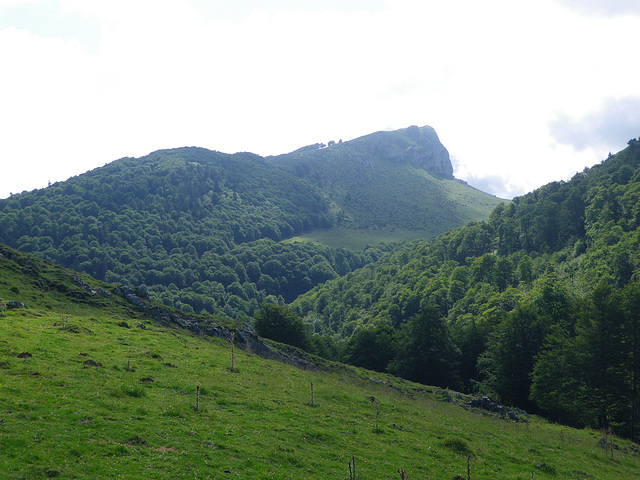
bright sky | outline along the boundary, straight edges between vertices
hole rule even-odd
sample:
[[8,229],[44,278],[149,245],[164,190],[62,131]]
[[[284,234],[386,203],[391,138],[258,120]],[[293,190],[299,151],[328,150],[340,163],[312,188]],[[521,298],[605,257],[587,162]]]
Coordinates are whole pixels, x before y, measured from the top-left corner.
[[69,178],[125,156],[139,157],[161,148],[198,146],[229,153],[248,151],[262,155],[285,153],[312,143],[347,140],[376,131],[426,125],[433,126],[452,157],[456,176],[483,190],[508,199],[555,180],[564,180],[625,147],[628,140],[640,136],[640,0],[37,0],[0,0],[0,198]]

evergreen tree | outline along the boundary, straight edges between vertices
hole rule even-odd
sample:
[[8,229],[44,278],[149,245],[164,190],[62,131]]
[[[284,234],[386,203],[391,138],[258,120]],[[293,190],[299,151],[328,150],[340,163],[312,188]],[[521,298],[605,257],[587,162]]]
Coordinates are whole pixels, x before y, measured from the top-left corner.
[[254,316],[254,324],[257,334],[278,342],[284,343],[304,349],[309,349],[310,343],[304,322],[294,313],[288,308],[284,306],[268,303],[264,303],[259,310]]
[[341,360],[346,363],[380,372],[385,372],[389,363],[393,359],[397,352],[397,330],[388,325],[381,325],[374,328],[367,328],[358,330],[347,342],[341,356]]
[[472,317],[469,324],[455,329],[453,335],[455,343],[460,352],[460,359],[459,363],[460,377],[464,391],[468,392],[473,391],[481,379],[477,366],[477,362],[480,355],[485,351],[488,337],[487,329],[485,325],[478,326],[476,319]]
[[608,428],[623,414],[623,406],[629,395],[625,380],[625,357],[623,335],[623,314],[620,303],[620,296],[609,284],[600,283],[592,292],[577,327],[576,351],[579,355],[580,377],[585,386],[584,407],[589,408],[598,428]]
[[522,304],[509,314],[507,318],[498,328],[490,342],[488,349],[480,358],[478,366],[485,379],[483,384],[500,397],[500,402],[529,409],[533,407],[529,400],[530,381],[529,377],[533,370],[535,357],[541,348],[545,337],[549,333],[549,329],[532,305],[528,304]]
[[633,440],[637,442],[640,438],[640,284],[636,282],[627,286],[622,293],[622,306],[624,314],[623,334],[626,348],[627,367],[629,382],[630,396],[629,408],[630,412],[628,426],[625,433]]
[[421,306],[420,312],[409,320],[401,329],[398,351],[396,356],[389,366],[390,371],[405,378],[428,385],[436,385],[442,387],[456,388],[460,385],[457,367],[459,354],[452,340],[445,320],[433,304],[427,303]]
[[536,359],[531,379],[532,380],[530,398],[551,419],[579,427],[585,426],[590,423],[588,414],[582,406],[585,395],[584,388],[577,368],[578,362],[575,338],[569,338],[564,331],[558,330],[546,337],[543,349]]

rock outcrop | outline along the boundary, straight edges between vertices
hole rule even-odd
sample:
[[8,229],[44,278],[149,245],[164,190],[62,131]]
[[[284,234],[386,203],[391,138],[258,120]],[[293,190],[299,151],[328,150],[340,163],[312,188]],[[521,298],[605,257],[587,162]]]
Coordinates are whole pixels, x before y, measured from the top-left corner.
[[268,158],[274,159],[277,163],[295,165],[298,176],[304,176],[309,174],[309,164],[316,162],[327,162],[348,163],[374,169],[378,162],[406,163],[435,175],[453,177],[453,170],[448,151],[440,141],[434,129],[429,126],[418,127],[414,125],[407,128],[391,131],[380,131],[351,140],[337,143],[332,141],[327,145],[319,143],[300,148],[291,153]]
[[366,158],[381,158],[395,162],[405,162],[434,174],[450,177],[453,173],[453,169],[447,149],[441,143],[434,129],[429,126],[418,127],[412,126],[405,129],[393,131],[383,131],[374,133],[336,146],[343,148],[349,148]]
[[515,408],[514,409],[492,402],[487,396],[473,399],[465,404],[466,407],[480,409],[488,411],[498,415],[502,418],[507,418],[513,421],[529,423],[529,416],[526,411]]
[[113,293],[122,298],[135,307],[144,312],[156,322],[160,324],[180,327],[188,330],[198,335],[217,337],[229,341],[233,340],[239,347],[263,358],[294,366],[299,369],[316,371],[320,369],[301,353],[297,352],[287,352],[273,348],[261,339],[250,325],[246,324],[240,328],[230,329],[208,320],[198,320],[192,317],[179,315],[162,306],[154,305],[149,305],[147,301],[143,299],[144,293],[125,285],[115,287]]

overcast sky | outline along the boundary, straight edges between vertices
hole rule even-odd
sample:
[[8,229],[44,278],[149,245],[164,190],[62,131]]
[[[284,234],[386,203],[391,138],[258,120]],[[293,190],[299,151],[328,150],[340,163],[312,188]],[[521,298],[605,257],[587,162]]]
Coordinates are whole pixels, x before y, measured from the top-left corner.
[[229,153],[248,151],[262,155],[282,154],[311,143],[347,140],[376,131],[427,125],[433,126],[452,157],[456,176],[483,190],[508,199],[552,181],[566,179],[625,147],[630,138],[640,137],[640,0],[41,0],[0,0],[0,198],[69,178],[125,156],[139,157],[161,148],[198,146]]

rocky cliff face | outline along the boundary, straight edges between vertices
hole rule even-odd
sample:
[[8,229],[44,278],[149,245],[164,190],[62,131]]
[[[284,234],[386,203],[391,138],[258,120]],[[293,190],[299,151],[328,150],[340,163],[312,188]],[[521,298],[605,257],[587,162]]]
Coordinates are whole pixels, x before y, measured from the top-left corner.
[[[434,129],[429,126],[418,127],[412,126],[407,128],[393,131],[381,131],[344,142],[329,142],[329,146],[319,143],[307,146],[290,153],[269,158],[282,165],[313,165],[314,161],[324,164],[328,161],[336,162],[340,164],[353,164],[371,168],[375,167],[376,161],[406,163],[434,174],[452,178],[453,170],[447,149],[441,143]],[[297,174],[301,175],[304,170],[297,169]]]
[[420,168],[435,174],[452,177],[453,169],[447,149],[442,145],[434,129],[429,126],[418,127],[412,126],[405,129],[386,132],[378,132],[341,144],[357,153],[360,158],[380,158],[396,162],[407,162],[415,167]]

